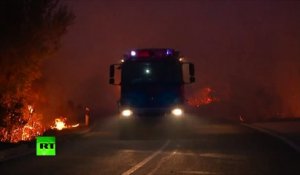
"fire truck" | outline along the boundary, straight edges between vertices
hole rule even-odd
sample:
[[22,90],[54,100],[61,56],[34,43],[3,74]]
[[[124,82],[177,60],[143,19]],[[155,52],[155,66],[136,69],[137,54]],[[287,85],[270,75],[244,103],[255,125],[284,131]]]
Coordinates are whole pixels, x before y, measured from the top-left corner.
[[195,82],[195,76],[194,63],[186,62],[184,58],[180,56],[179,52],[170,48],[154,48],[150,49],[137,49],[131,50],[124,55],[119,64],[114,64],[110,65],[109,76],[109,84],[120,86],[120,98],[118,102],[118,107],[121,120],[132,120],[146,116],[149,118],[153,118],[165,116],[161,114],[169,114],[169,116],[176,118],[184,118],[184,108],[185,104],[184,89],[184,85]]

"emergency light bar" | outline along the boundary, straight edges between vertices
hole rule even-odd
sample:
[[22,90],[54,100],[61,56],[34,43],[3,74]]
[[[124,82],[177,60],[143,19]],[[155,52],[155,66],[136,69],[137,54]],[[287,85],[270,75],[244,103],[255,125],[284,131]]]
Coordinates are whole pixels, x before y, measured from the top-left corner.
[[130,59],[134,60],[138,59],[147,58],[153,57],[154,58],[173,57],[178,57],[179,53],[173,49],[167,48],[163,48],[165,49],[143,49],[131,50],[128,54],[124,55],[125,59]]

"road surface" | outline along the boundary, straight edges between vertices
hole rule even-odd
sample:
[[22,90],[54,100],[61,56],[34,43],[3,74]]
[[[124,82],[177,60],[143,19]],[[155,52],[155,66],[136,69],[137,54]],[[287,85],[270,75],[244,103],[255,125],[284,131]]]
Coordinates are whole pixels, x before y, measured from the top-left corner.
[[291,148],[277,139],[238,124],[214,120],[203,117],[188,115],[185,131],[178,132],[175,126],[170,126],[166,123],[139,131],[138,134],[129,139],[120,139],[117,130],[117,122],[112,119],[104,123],[98,124],[91,132],[78,137],[62,141],[59,140],[57,144],[57,155],[54,157],[38,157],[33,154],[0,163],[0,175],[11,174],[66,174],[99,175],[103,174],[107,175],[122,174],[127,175],[131,174],[138,175],[165,174],[200,175],[220,175],[224,174],[233,175],[239,175],[258,174],[269,175],[280,174],[284,175],[293,174],[300,174],[300,156]]

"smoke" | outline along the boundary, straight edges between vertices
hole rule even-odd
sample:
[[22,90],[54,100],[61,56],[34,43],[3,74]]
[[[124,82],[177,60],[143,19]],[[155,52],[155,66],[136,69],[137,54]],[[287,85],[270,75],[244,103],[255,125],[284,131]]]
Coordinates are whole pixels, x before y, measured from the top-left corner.
[[214,109],[220,111],[219,115],[232,118],[242,115],[251,120],[257,120],[279,116],[294,117],[300,117],[300,49],[300,3],[296,1],[193,1],[144,1],[73,1],[69,2],[77,18],[74,24],[65,37],[61,48],[55,59],[48,62],[45,71],[50,84],[63,89],[63,94],[69,99],[77,103],[90,106],[96,111],[115,111],[118,98],[118,88],[108,85],[108,68],[110,63],[117,63],[123,54],[131,48],[150,47],[171,47],[180,51],[190,61],[195,63],[197,83],[186,87],[189,96],[194,96],[201,89],[205,87],[211,87],[220,100],[219,104],[222,109],[226,108],[226,113],[222,110]]

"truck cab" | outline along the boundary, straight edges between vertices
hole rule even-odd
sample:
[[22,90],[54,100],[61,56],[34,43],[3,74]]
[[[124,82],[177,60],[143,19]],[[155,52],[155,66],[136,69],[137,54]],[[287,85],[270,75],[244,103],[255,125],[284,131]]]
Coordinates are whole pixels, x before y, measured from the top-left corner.
[[[118,107],[121,118],[131,118],[145,116],[149,116],[153,117],[158,116],[163,116],[159,114],[170,114],[178,117],[183,116],[184,112],[185,99],[184,94],[184,85],[195,82],[194,70],[194,66],[191,62],[186,62],[179,56],[179,52],[169,48],[158,48],[154,49],[134,49],[127,52],[121,60],[121,64],[114,64],[110,65],[110,71],[109,84],[120,86],[120,99],[118,103]],[[120,71],[120,82],[116,82],[115,74],[116,70]],[[188,77],[189,75],[188,82],[185,82],[184,74],[187,67]]]

